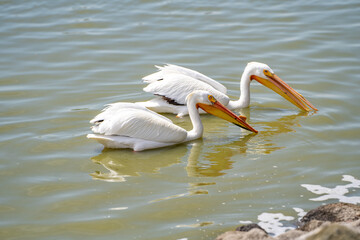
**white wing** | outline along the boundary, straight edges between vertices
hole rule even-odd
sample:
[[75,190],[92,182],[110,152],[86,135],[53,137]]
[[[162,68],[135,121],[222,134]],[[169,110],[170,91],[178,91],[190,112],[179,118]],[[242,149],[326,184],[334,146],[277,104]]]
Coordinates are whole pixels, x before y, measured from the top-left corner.
[[171,142],[173,143],[180,142],[186,139],[187,131],[175,125],[168,119],[135,103],[115,103],[107,106],[103,111],[89,122],[93,124],[92,131],[97,134],[108,135],[122,136],[158,142]]
[[190,77],[194,80],[203,82],[211,86],[215,89],[225,94],[227,93],[227,91],[226,87],[213,79],[208,77],[205,75],[196,71],[183,67],[175,65],[169,64],[166,65],[162,67],[158,66],[155,66],[160,70],[157,72],[144,77],[143,81],[147,83],[150,83],[164,79],[164,77],[168,75],[169,74],[175,73],[184,75]]
[[212,94],[215,98],[223,104],[227,105],[230,99],[223,93],[203,81],[200,81],[190,76],[178,73],[170,72],[165,72],[161,71],[155,74],[162,73],[161,78],[156,81],[151,81],[148,86],[143,89],[146,92],[148,92],[165,97],[166,100],[176,105],[186,105],[186,96],[195,90],[203,90],[207,91]]

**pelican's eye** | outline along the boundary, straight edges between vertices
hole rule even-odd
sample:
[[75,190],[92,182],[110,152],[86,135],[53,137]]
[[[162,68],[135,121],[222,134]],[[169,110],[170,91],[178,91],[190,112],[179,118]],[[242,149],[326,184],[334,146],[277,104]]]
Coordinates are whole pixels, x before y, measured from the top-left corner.
[[265,69],[263,72],[265,76],[272,77],[273,75],[270,71]]
[[209,101],[213,104],[216,103],[217,100],[211,95],[208,95],[208,97]]

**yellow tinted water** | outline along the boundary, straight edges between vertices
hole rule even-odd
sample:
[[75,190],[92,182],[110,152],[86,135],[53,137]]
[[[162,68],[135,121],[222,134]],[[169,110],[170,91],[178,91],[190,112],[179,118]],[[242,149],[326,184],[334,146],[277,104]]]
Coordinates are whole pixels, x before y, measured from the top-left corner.
[[[300,208],[306,211],[321,203],[339,201],[339,198],[320,201],[313,201],[318,196],[301,185],[306,184],[319,185],[330,188],[347,184],[342,175],[359,178],[360,115],[358,105],[360,101],[359,82],[360,77],[359,16],[360,5],[355,1],[332,3],[318,1],[310,3],[300,2],[213,2],[129,1],[118,3],[87,1],[1,1],[0,6],[0,67],[1,71],[0,80],[0,146],[1,150],[0,181],[0,239],[212,239],[222,231],[233,229],[241,222],[257,222],[262,213],[280,213],[296,219],[299,214],[292,208]],[[88,121],[101,110],[104,104],[119,101],[142,101],[152,98],[141,90],[144,86],[140,78],[155,71],[154,64],[172,63],[195,69],[218,80],[228,87],[230,96],[236,98],[239,92],[239,78],[248,61],[258,61],[268,63],[278,75],[311,101],[320,111],[307,113],[302,112],[269,90],[253,82],[251,89],[252,98],[251,107],[240,111],[260,133],[255,135],[211,116],[202,116],[205,128],[204,137],[197,141],[151,151],[136,153],[129,150],[107,150],[85,137],[90,131]],[[189,118],[178,119],[171,115],[166,115],[182,128],[190,129]],[[353,200],[360,194],[355,184],[345,195]],[[284,226],[293,226],[294,221],[285,221]]]

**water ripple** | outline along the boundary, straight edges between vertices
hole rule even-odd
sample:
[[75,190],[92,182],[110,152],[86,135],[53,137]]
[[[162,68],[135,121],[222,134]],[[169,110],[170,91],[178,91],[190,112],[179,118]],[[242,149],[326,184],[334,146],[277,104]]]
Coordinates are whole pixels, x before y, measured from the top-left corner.
[[[96,239],[134,238],[161,239],[213,239],[216,233],[232,228],[240,219],[255,222],[266,213],[296,219],[301,212],[315,207],[314,199],[328,201],[357,201],[357,186],[343,183],[339,176],[357,180],[359,151],[360,117],[358,110],[360,95],[358,86],[360,49],[359,39],[360,5],[355,1],[327,2],[275,1],[270,4],[253,1],[238,2],[150,1],[135,0],[118,3],[102,1],[5,1],[0,1],[0,105],[1,191],[0,208],[0,235],[6,238],[18,238],[26,236],[30,239],[66,238],[75,239],[91,238]],[[106,104],[119,101],[142,101],[152,98],[151,94],[143,93],[141,78],[154,71],[154,64],[173,63],[196,69],[225,84],[233,98],[238,97],[240,75],[249,61],[260,61],[270,65],[278,75],[318,107],[320,111],[308,113],[303,112],[259,84],[251,83],[251,106],[238,112],[247,116],[250,123],[260,132],[255,136],[220,120],[202,115],[205,131],[203,139],[187,144],[141,153],[129,151],[103,150],[101,146],[84,138],[90,132],[89,121]],[[171,115],[165,115],[179,125],[190,130],[189,118],[178,119]],[[271,222],[275,226],[290,227],[291,222]],[[307,192],[302,186],[307,186],[311,192]],[[312,196],[321,192],[321,196]]]

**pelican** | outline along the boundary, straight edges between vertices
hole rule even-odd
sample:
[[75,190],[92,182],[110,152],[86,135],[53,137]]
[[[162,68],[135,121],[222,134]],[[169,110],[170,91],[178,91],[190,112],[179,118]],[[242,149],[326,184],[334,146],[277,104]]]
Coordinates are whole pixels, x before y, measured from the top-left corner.
[[186,97],[186,103],[193,128],[190,132],[174,124],[171,120],[136,103],[131,103],[121,102],[108,105],[103,111],[90,121],[94,134],[88,134],[87,137],[96,140],[108,148],[130,148],[136,151],[164,147],[193,140],[201,137],[203,133],[203,127],[198,110],[199,107],[206,112],[224,119],[238,126],[253,132],[258,133],[246,121],[246,117],[242,116],[237,116],[218,101],[209,92],[201,90],[195,90]]
[[226,94],[227,90],[225,86],[214,80],[196,71],[183,67],[169,64],[164,66],[156,66],[159,71],[144,77],[143,81],[148,84],[143,90],[158,96],[146,102],[140,102],[140,104],[154,111],[161,113],[173,113],[180,117],[188,114],[185,100],[187,95],[194,90],[204,90],[209,92],[224,105],[230,110],[248,107],[250,103],[250,84],[253,79],[274,91],[301,109],[310,112],[310,108],[317,110],[312,104],[277,76],[269,66],[263,63],[255,62],[251,62],[247,64],[240,81],[240,97],[237,101],[230,100]]

